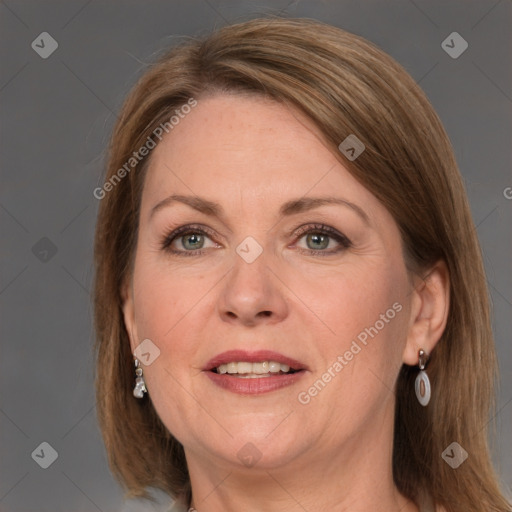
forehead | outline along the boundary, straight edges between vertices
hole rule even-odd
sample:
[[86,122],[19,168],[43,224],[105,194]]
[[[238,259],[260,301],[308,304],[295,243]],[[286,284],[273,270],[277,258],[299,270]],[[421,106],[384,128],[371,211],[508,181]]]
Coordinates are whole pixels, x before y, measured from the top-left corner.
[[[259,169],[259,175],[270,174],[283,162],[301,161],[306,150],[311,157],[319,156],[318,151],[323,149],[324,157],[328,155],[320,139],[320,133],[313,123],[299,112],[281,104],[258,96],[234,96],[220,95],[200,100],[195,108],[180,121],[155,149],[152,156],[154,167],[158,167],[164,162],[175,166],[201,168],[205,174],[212,172],[218,162],[226,170],[237,170],[240,178],[245,177],[244,169],[254,170],[260,164],[267,164]],[[303,146],[304,151],[298,151]]]
[[310,119],[297,110],[260,96],[217,95],[198,100],[198,104],[163,139],[152,152],[145,185],[144,198],[154,200],[166,193],[182,193],[203,195],[209,191],[228,197],[244,195],[269,199],[274,196],[285,194],[303,197],[310,190],[332,192],[334,187],[349,191],[362,188],[330,151],[319,130]]

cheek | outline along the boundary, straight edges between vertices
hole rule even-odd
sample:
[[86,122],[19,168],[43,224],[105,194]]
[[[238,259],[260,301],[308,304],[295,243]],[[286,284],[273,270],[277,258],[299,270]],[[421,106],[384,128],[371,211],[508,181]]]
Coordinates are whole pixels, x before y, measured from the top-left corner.
[[140,344],[144,340],[150,339],[151,343],[145,342],[152,355],[152,362],[143,369],[146,383],[152,401],[158,412],[165,415],[174,400],[173,394],[169,392],[177,386],[174,378],[182,382],[192,360],[194,347],[187,343],[187,315],[199,299],[194,297],[190,290],[190,282],[186,283],[185,280],[177,279],[170,274],[166,276],[150,265],[141,265],[135,269],[134,284],[135,306],[136,344]]
[[405,276],[400,265],[389,264],[370,266],[353,271],[350,275],[331,280],[331,286],[323,287],[318,297],[319,315],[332,333],[321,343],[320,350],[323,354],[325,368],[318,368],[319,373],[330,370],[335,362],[339,363],[333,371],[342,378],[338,379],[339,388],[347,387],[358,390],[353,396],[377,393],[376,386],[393,388],[395,378],[401,364],[401,356],[405,340],[406,333]]
[[189,411],[194,411],[197,405],[184,390],[189,386],[190,366],[196,348],[193,343],[188,343],[191,339],[190,320],[201,297],[204,293],[200,286],[194,286],[194,279],[186,278],[175,272],[162,270],[161,265],[145,264],[136,268],[134,280],[136,321],[139,342],[149,338],[158,348],[159,354],[152,364],[144,368],[144,377],[151,401],[158,415],[169,430],[180,439],[182,434],[187,431],[186,420]]
[[198,303],[204,293],[205,285],[202,276],[194,277],[193,272],[187,273],[177,271],[152,255],[143,255],[136,266],[134,280],[136,322],[140,338],[148,337],[163,346],[168,345],[169,341],[182,322]]
[[[379,320],[378,328],[383,331],[380,319],[380,315],[391,309],[385,320],[394,319],[396,312],[393,308],[393,304],[400,301],[401,282],[402,278],[400,272],[391,265],[376,265],[356,266],[349,267],[345,272],[323,280],[322,286],[310,286],[309,296],[313,298],[315,305],[312,309],[320,312],[321,317],[340,340],[347,340],[347,335],[351,338],[363,330],[372,326]],[[386,329],[392,322],[384,323]]]

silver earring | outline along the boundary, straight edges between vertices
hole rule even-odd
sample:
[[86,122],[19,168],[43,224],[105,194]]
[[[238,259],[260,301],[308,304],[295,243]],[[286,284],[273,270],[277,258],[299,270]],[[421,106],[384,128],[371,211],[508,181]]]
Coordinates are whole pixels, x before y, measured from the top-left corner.
[[430,381],[427,374],[424,370],[426,362],[428,357],[421,348],[419,351],[419,361],[418,365],[420,370],[416,378],[415,383],[415,392],[418,400],[421,405],[425,406],[429,403],[431,395],[431,388]]
[[143,371],[137,358],[135,358],[135,371],[136,377],[135,382],[135,386],[133,390],[133,395],[137,398],[143,398],[145,392],[147,394],[147,389],[145,383],[143,375]]

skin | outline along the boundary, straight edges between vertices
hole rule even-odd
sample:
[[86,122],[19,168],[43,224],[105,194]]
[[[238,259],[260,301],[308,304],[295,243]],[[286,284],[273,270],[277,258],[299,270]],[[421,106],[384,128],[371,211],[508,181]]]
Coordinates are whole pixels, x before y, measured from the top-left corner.
[[[298,111],[256,96],[222,94],[199,99],[197,105],[153,151],[142,197],[139,232],[133,275],[123,291],[123,311],[133,353],[140,342],[148,337],[161,351],[152,364],[143,367],[148,394],[164,424],[184,446],[193,489],[193,505],[200,511],[302,511],[307,510],[412,512],[419,509],[397,491],[392,478],[392,440],[395,402],[394,386],[401,364],[417,365],[419,348],[430,354],[445,328],[449,298],[449,281],[446,267],[441,261],[431,268],[425,281],[409,273],[404,263],[397,224],[380,202],[355,180],[327,148],[318,129]],[[245,397],[215,386],[202,370],[207,362],[222,351],[241,348],[246,350],[271,349],[302,362],[310,368],[297,384],[264,394]],[[350,347],[357,335],[375,323],[396,302],[403,307],[306,406],[297,401],[298,393],[309,389]],[[283,203],[294,198],[333,195],[358,205],[368,216],[368,225],[350,206],[328,205],[280,219],[277,212]],[[222,221],[178,203],[161,208],[151,216],[151,208],[171,194],[197,195],[219,203],[226,213]],[[178,237],[171,246],[177,250],[204,253],[191,256],[176,256],[162,249],[162,240],[176,227],[198,223],[214,232],[184,247],[191,235]],[[293,235],[300,226],[319,223],[333,228],[352,242],[348,249],[329,236],[328,247],[306,235]],[[237,246],[249,235],[264,249],[250,265],[236,253]],[[250,469],[236,455],[250,441],[262,456]],[[318,252],[341,249],[325,256],[308,254],[308,250]]]

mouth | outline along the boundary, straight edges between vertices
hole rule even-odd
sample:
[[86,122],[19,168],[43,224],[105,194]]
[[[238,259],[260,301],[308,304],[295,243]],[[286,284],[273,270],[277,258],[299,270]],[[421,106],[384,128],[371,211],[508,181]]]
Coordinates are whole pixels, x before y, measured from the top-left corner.
[[293,384],[308,370],[307,366],[298,361],[273,351],[262,350],[254,352],[250,352],[239,350],[232,350],[218,355],[207,363],[203,370],[214,384],[233,392],[241,394],[257,394],[275,390]]
[[255,362],[249,362],[245,361],[239,362],[235,362],[235,361],[223,364],[210,370],[212,372],[221,375],[227,374],[227,376],[241,378],[259,378],[270,377],[279,375],[292,374],[303,370],[291,368],[288,364],[282,364],[276,361],[266,360],[267,361]]

